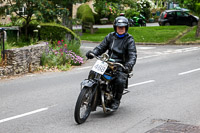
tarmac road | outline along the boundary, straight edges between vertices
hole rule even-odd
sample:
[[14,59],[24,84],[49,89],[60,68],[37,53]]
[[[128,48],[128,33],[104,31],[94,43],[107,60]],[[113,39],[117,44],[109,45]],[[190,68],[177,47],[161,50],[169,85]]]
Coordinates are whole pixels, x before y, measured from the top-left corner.
[[[0,80],[0,133],[81,133],[86,133],[90,132],[95,133],[144,133],[156,129],[160,129],[156,126],[161,126],[167,123],[178,123],[192,125],[196,127],[200,125],[200,96],[200,88],[199,90],[200,82],[200,45],[174,46],[147,46],[137,45],[138,55],[138,59],[133,71],[134,75],[129,81],[129,89],[131,92],[123,96],[119,110],[111,115],[104,115],[101,108],[91,114],[86,122],[81,125],[77,125],[74,120],[74,109],[77,98],[80,91],[80,82],[86,78],[95,60],[89,60],[81,66],[76,67],[69,71],[65,72],[57,72],[37,74],[29,74],[17,78]],[[82,45],[81,49],[85,51],[92,49],[95,44],[89,43]],[[185,130],[186,126],[180,127],[180,126],[176,128],[168,128],[171,132],[177,130]],[[159,128],[164,132],[164,129]]]

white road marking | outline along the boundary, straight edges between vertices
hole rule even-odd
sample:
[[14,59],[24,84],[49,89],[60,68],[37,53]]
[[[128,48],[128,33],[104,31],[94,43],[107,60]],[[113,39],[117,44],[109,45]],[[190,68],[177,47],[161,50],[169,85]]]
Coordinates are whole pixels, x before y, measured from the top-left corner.
[[77,70],[82,70],[92,68],[92,66],[86,66],[88,67],[77,68]]
[[154,80],[150,80],[148,81],[142,82],[134,84],[128,86],[128,88],[140,85],[151,83],[156,81]]
[[[146,56],[142,57],[138,57],[137,60],[147,59],[150,58],[159,56],[163,55],[174,54],[188,52],[199,50],[200,50],[200,47],[190,47],[186,48],[173,50],[169,50],[161,52],[155,52],[155,54],[153,55]],[[139,49],[147,50],[150,49],[154,49],[157,47],[138,47],[140,48],[136,48]],[[80,70],[89,69],[93,66],[89,66],[87,67],[79,68],[76,70]],[[93,48],[91,47],[85,47],[88,48]]]
[[37,110],[36,110],[22,114],[15,116],[7,118],[0,120],[0,123],[2,123],[12,120],[23,117],[37,113],[48,110],[48,108],[42,108]]
[[161,52],[155,52],[155,54],[154,55],[146,56],[139,58],[138,57],[139,60],[143,59],[152,58],[150,57],[155,57],[163,55],[173,54],[182,53],[189,52],[193,51],[200,50],[200,47],[190,47],[188,48],[179,49],[173,50],[169,50]]
[[145,59],[153,57],[156,57],[160,55],[149,55],[151,56],[146,56],[138,58],[137,57],[138,60]]
[[200,68],[196,69],[195,69],[188,71],[177,74],[179,75],[183,75],[188,74],[193,72],[200,71]]
[[200,50],[200,47],[191,47],[187,48],[179,49],[173,51],[172,53],[181,53],[193,51]]
[[95,47],[91,47],[85,46],[87,47],[81,47],[84,48],[89,49],[93,49]]
[[137,49],[146,50],[151,49],[155,49],[157,47],[137,47]]

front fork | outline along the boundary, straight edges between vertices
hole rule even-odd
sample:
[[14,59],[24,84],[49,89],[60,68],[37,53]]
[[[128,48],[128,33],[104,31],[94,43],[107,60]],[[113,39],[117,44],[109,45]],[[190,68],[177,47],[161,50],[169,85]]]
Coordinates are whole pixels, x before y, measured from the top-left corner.
[[85,86],[86,87],[90,89],[92,89],[92,91],[89,101],[90,104],[91,102],[91,110],[94,111],[95,111],[97,106],[98,100],[98,86],[99,86],[98,82],[97,82],[92,79],[85,79],[81,84],[81,88],[82,90]]

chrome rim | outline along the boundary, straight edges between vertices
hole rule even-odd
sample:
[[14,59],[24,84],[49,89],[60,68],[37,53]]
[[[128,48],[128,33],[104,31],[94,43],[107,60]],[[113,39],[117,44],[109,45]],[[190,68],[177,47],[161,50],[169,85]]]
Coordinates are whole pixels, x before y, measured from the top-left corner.
[[89,105],[90,94],[91,90],[89,90],[85,95],[85,97],[82,104],[81,103],[80,112],[80,118],[82,119],[87,117],[89,113],[89,109],[90,103]]

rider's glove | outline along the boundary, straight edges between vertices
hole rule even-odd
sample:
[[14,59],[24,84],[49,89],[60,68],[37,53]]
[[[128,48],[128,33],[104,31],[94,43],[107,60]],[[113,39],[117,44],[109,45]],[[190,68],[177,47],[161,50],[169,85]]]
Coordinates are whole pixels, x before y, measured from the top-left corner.
[[86,57],[89,59],[93,59],[95,57],[91,54],[94,54],[91,50],[86,53]]
[[125,71],[124,69],[125,73],[131,73],[132,69],[132,65],[128,64],[125,65]]
[[130,71],[128,66],[125,66],[124,72],[127,73],[131,72]]

